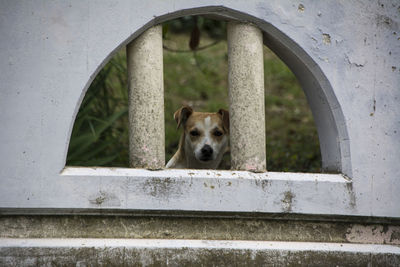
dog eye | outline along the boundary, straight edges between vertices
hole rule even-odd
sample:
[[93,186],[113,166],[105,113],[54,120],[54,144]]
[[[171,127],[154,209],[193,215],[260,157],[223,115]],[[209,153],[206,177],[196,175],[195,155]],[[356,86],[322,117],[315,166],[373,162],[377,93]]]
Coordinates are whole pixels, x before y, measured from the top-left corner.
[[195,130],[191,131],[190,130],[190,135],[193,136],[199,136],[199,132]]
[[223,134],[221,131],[217,130],[216,131],[215,130],[213,134],[216,136],[222,136]]

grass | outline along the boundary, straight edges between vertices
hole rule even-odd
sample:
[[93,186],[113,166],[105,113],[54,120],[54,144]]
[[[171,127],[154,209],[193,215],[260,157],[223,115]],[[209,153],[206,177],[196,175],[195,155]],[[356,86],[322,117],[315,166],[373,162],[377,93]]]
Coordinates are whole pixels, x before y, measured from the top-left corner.
[[[88,90],[76,119],[71,138],[67,161],[67,165],[91,166],[108,166],[113,167],[128,166],[128,154],[127,83],[125,50],[120,50],[110,61],[97,76]],[[309,107],[302,90],[292,72],[266,47],[264,53],[266,105],[266,112],[267,162],[268,170],[277,171],[320,172],[321,160],[317,134]],[[228,108],[227,71],[227,41],[222,41],[206,49],[195,52],[182,53],[172,52],[164,50],[165,121],[166,155],[166,161],[176,152],[179,137],[173,117],[173,113],[184,104],[191,105],[196,111],[216,111],[220,108]],[[188,50],[189,35],[184,33],[178,34],[171,33],[165,36],[164,43],[169,48],[180,50]],[[212,38],[201,36],[200,47],[215,42]],[[229,166],[229,162],[225,162],[223,166]]]

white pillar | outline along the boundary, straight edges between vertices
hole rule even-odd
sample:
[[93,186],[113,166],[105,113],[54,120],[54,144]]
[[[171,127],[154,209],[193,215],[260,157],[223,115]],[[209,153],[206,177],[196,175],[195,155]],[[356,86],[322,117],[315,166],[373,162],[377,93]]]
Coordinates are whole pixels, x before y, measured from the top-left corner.
[[262,32],[253,25],[245,23],[229,22],[227,27],[228,45],[228,65],[229,71],[228,76],[230,108],[230,138],[232,169],[239,170],[247,170],[257,172],[261,172],[266,171],[265,120],[263,50]]
[[129,144],[130,166],[136,168],[159,169],[163,168],[165,163],[165,141],[164,118],[164,98],[163,73],[162,26],[158,25],[147,30],[129,44],[127,46],[127,60],[129,95]]

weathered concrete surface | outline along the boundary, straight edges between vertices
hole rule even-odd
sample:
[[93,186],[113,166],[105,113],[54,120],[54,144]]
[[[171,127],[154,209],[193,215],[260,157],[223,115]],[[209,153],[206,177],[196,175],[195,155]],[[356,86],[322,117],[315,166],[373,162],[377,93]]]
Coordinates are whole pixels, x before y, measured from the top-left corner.
[[221,240],[253,240],[278,241],[327,242],[400,245],[400,224],[363,224],[339,222],[306,221],[255,219],[234,219],[170,217],[137,217],[115,216],[0,216],[0,238],[142,238],[165,239],[198,239]]
[[[322,2],[305,0],[300,3],[279,0],[263,1],[228,0],[180,1],[167,0],[151,1],[126,0],[104,1],[24,1],[0,1],[0,123],[0,212],[30,213],[62,212],[72,214],[79,210],[109,214],[116,210],[127,213],[139,208],[152,209],[168,214],[169,209],[178,208],[187,211],[221,211],[257,213],[267,212],[353,216],[391,217],[400,218],[400,163],[400,111],[398,86],[400,82],[399,3],[395,0],[349,2],[330,0]],[[140,169],[135,175],[128,171],[111,169],[98,171],[86,168],[69,175],[63,173],[71,130],[85,92],[96,75],[114,53],[153,26],[173,18],[194,14],[207,14],[255,24],[262,31],[265,43],[288,65],[299,79],[313,113],[319,135],[323,165],[326,170],[340,172],[347,176],[318,176],[294,174],[278,174],[252,177],[248,173],[234,179],[232,174],[194,171],[185,173],[154,172],[152,176]],[[220,265],[264,265],[275,263],[279,265],[353,265],[400,266],[396,245],[333,244],[328,242],[383,243],[398,244],[399,234],[398,225],[363,225],[251,221],[220,219],[169,219],[90,217],[74,219],[70,217],[2,217],[1,232],[2,237],[21,237],[6,244],[1,240],[0,265],[39,265],[43,264],[106,265],[131,263],[188,265],[193,262]],[[145,246],[144,241],[126,240],[113,245],[89,240],[86,246],[73,240],[65,241],[64,247],[50,248],[60,243],[37,244],[46,240],[28,242],[25,237],[80,237],[86,235],[90,237],[218,238],[225,239],[314,240],[326,243],[300,244],[295,251],[290,243],[263,243],[264,247],[241,243],[204,243],[168,240],[164,247],[151,242]],[[274,246],[275,250],[265,249],[265,244]]]
[[372,243],[391,244],[400,245],[400,226],[376,225],[363,225],[355,224],[349,228],[346,234],[346,238],[349,242],[362,243]]
[[[39,0],[34,2],[0,1],[0,110],[0,209],[22,208],[21,213],[30,209],[66,209],[73,214],[75,208],[97,209],[98,205],[89,206],[88,198],[96,200],[106,188],[112,204],[121,204],[120,209],[129,209],[126,203],[114,201],[116,197],[143,203],[152,195],[146,195],[141,200],[129,195],[121,196],[120,180],[102,176],[84,176],[75,179],[61,174],[65,164],[71,130],[82,99],[91,82],[111,56],[150,27],[171,19],[190,14],[209,14],[255,24],[263,33],[264,41],[295,72],[307,96],[318,129],[324,168],[346,174],[352,182],[347,191],[333,192],[319,186],[318,180],[310,187],[287,183],[288,190],[298,190],[290,210],[280,212],[306,214],[310,213],[365,216],[400,217],[400,181],[399,177],[400,169],[400,104],[400,75],[399,4],[397,0],[366,1],[351,2],[330,0],[322,1],[305,0],[298,4],[288,0],[255,1],[233,0],[175,1],[170,0],[148,1],[129,0],[103,1],[53,1]],[[255,192],[242,191],[232,199],[222,199],[227,203],[245,200]],[[268,202],[268,209],[282,210],[280,191],[275,197],[277,201]],[[192,202],[186,202],[191,210],[198,210],[200,205],[195,196]],[[330,201],[342,197],[346,200],[351,195],[351,205],[341,206],[342,201]],[[159,209],[168,210],[171,203],[159,200]],[[258,199],[246,212],[259,212]],[[215,201],[206,207],[216,207],[220,203]],[[110,212],[110,206],[102,208],[104,213]],[[314,201],[325,197],[330,200],[324,202]]]
[[[351,187],[351,181],[343,175],[337,174],[313,174],[272,172],[256,173],[245,171],[201,170],[170,169],[154,171],[142,169],[118,168],[90,168],[68,167],[62,171],[62,180],[74,188],[72,193],[62,198],[63,206],[58,206],[56,214],[70,214],[71,208],[86,209],[86,214],[104,214],[104,209],[109,209],[108,214],[135,213],[142,210],[157,211],[175,210],[180,211],[235,212],[267,213],[296,213],[307,210],[308,214],[325,215],[341,214],[341,210],[354,209],[354,193]],[[39,204],[38,209],[32,209],[30,214],[42,214],[44,206]],[[9,209],[0,211],[0,214],[18,214]],[[324,194],[320,192],[329,192]]]
[[398,266],[400,262],[400,248],[387,245],[373,245],[330,243],[244,241],[168,240],[146,239],[148,240],[129,239],[2,239],[0,245],[0,265],[13,266],[71,265],[80,266],[211,266]]
[[261,172],[266,171],[265,126],[265,114],[263,46],[262,33],[256,26],[249,24],[234,22],[228,22],[227,27],[228,51],[228,74],[229,96],[230,132],[231,165],[233,170],[245,170],[257,172]]
[[127,63],[129,94],[129,144],[130,166],[135,168],[158,169],[162,169],[165,164],[165,143],[164,108],[163,63],[162,32],[162,26],[158,25],[149,29],[144,32],[127,46]]

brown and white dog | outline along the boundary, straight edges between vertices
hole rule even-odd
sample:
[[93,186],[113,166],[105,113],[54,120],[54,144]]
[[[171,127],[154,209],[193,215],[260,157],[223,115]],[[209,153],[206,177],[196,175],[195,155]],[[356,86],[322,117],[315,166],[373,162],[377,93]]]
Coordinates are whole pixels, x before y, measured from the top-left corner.
[[183,133],[181,136],[178,149],[174,156],[170,159],[165,168],[179,168],[202,169],[216,169],[219,165],[224,154],[228,150],[229,138],[229,112],[221,108],[217,113],[212,113],[194,112],[192,108],[188,106],[183,106],[173,114],[177,124],[177,128],[183,125]]

